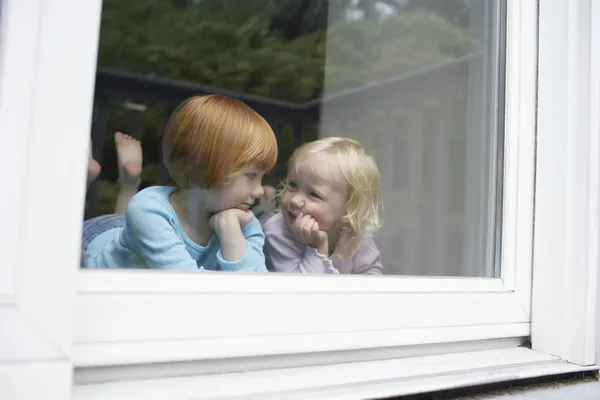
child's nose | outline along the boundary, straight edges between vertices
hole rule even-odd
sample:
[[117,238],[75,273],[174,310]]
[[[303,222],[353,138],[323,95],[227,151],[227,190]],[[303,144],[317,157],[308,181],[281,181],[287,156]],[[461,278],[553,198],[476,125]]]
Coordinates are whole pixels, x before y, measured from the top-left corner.
[[297,194],[291,198],[291,204],[294,208],[299,209],[303,207],[304,203],[304,201],[301,195]]
[[259,185],[253,190],[252,195],[254,198],[258,198],[263,196],[264,194],[264,189],[262,185]]

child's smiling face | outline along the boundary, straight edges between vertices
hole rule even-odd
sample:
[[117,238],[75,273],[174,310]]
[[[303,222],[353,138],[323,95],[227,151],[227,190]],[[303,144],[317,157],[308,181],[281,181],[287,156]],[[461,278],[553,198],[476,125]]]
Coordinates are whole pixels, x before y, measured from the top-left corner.
[[237,174],[231,177],[224,183],[210,191],[215,196],[217,212],[227,209],[236,208],[247,212],[257,199],[264,195],[264,191],[262,185],[262,179],[265,172],[252,165],[247,165]]
[[339,231],[343,224],[343,218],[347,212],[346,202],[348,197],[348,189],[346,185],[341,183],[332,169],[330,163],[316,161],[312,163],[300,162],[291,168],[287,178],[287,183],[281,197],[282,213],[287,224],[291,225],[300,213],[311,216],[319,223],[319,230],[324,231],[331,235]]

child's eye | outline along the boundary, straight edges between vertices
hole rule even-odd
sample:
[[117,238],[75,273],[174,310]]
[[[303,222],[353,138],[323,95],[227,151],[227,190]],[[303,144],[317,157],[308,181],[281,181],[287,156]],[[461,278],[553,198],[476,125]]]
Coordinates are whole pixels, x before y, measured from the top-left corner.
[[322,200],[322,197],[318,194],[314,192],[311,192],[310,195],[311,196],[318,199]]
[[250,179],[254,179],[257,175],[256,173],[250,172],[245,174],[247,178],[248,177]]
[[293,181],[289,181],[287,185],[288,188],[291,189],[295,189],[297,188],[297,184]]

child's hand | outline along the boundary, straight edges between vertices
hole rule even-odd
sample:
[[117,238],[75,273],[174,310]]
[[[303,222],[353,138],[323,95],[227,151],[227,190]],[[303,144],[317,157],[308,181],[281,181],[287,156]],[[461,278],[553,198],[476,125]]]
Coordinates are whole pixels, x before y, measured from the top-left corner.
[[293,234],[301,241],[311,247],[315,248],[321,254],[329,256],[328,236],[326,232],[319,230],[318,222],[310,215],[306,215],[299,213],[290,228]]
[[237,209],[233,209],[230,211],[233,211],[237,218],[241,228],[242,228],[250,222],[254,217],[254,213],[251,210],[245,211]]
[[221,250],[224,260],[232,262],[240,260],[246,252],[248,244],[241,229],[254,218],[252,211],[245,211],[237,209],[227,209],[213,215],[209,220],[209,224],[219,238],[221,246]]
[[228,229],[235,228],[242,228],[251,221],[254,216],[251,211],[245,211],[237,209],[226,209],[212,216],[209,221],[209,226],[218,234],[223,231]]

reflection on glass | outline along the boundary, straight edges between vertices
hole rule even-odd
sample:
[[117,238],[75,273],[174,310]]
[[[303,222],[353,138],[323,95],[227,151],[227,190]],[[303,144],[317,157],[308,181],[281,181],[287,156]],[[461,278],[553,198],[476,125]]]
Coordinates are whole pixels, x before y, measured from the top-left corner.
[[384,274],[462,276],[497,276],[501,187],[501,127],[503,2],[491,0],[399,0],[395,1],[355,0],[332,1],[312,0],[180,0],[160,2],[145,0],[130,2],[105,0],[103,4],[92,134],[92,156],[102,165],[87,194],[86,219],[113,213],[123,207],[130,195],[123,188],[123,147],[112,138],[116,130],[132,135],[127,153],[139,153],[138,140],[143,151],[143,163],[138,180],[139,188],[174,184],[164,165],[161,144],[167,119],[184,99],[199,94],[222,93],[243,100],[269,122],[277,138],[279,153],[276,166],[263,180],[265,195],[256,202],[254,209],[264,221],[268,216],[275,189],[283,181],[287,161],[298,146],[324,137],[341,136],[357,139],[375,159],[381,174],[382,226],[374,240],[381,253]]

